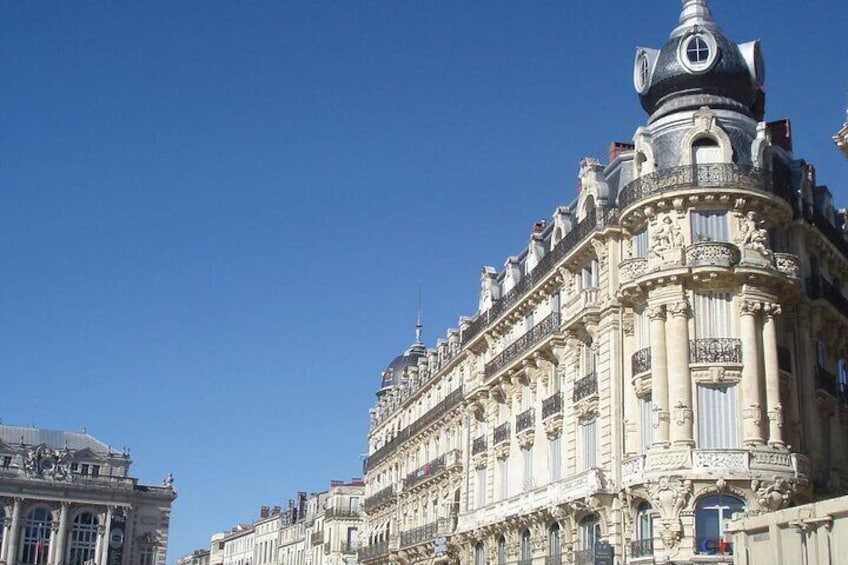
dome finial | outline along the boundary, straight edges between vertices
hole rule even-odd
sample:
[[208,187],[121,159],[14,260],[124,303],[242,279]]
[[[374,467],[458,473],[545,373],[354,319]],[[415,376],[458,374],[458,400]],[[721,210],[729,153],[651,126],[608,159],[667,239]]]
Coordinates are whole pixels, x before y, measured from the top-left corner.
[[682,0],[682,10],[680,15],[678,27],[672,32],[671,37],[676,37],[682,35],[686,30],[696,26],[711,29],[717,29],[718,26],[714,22],[711,11],[708,5],[708,0]]
[[417,315],[416,330],[416,340],[415,344],[419,345],[423,344],[422,337],[422,331],[423,327],[422,322],[422,285],[419,281],[418,311]]

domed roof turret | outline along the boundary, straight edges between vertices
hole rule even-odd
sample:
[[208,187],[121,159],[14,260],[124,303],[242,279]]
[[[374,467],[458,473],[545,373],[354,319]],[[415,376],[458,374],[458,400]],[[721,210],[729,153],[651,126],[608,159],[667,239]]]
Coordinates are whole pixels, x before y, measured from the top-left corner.
[[426,356],[427,352],[422,340],[422,332],[421,313],[420,306],[416,326],[416,337],[415,341],[405,352],[393,359],[386,369],[382,374],[381,381],[381,387],[376,395],[381,396],[394,387],[401,384],[405,374],[408,368],[418,366],[418,360]]
[[655,119],[673,112],[709,106],[714,109],[729,109],[753,117],[761,112],[764,68],[758,42],[738,45],[726,37],[714,21],[706,0],[684,0],[679,25],[674,29],[668,42],[659,50],[637,48],[634,72],[634,83],[644,109]]

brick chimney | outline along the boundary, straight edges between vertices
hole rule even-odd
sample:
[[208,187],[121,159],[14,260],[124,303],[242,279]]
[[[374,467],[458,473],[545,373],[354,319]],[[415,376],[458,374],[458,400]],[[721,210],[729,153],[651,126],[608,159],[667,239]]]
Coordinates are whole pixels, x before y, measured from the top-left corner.
[[608,160],[609,163],[613,162],[621,153],[633,150],[635,147],[632,143],[618,142],[612,142],[609,147]]

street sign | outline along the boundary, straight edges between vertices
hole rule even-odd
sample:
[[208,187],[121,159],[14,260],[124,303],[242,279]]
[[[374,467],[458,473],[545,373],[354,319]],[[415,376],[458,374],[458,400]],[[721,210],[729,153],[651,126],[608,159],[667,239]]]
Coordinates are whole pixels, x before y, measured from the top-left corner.
[[612,546],[607,542],[601,541],[595,543],[594,552],[594,565],[613,565],[614,553]]

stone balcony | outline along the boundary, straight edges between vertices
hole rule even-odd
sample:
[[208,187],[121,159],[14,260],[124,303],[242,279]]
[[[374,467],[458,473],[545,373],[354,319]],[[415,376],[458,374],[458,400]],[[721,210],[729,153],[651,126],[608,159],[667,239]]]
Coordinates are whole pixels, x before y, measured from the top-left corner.
[[[731,365],[740,369],[743,361],[742,354],[742,340],[735,338],[703,338],[690,340],[689,345],[690,367],[694,370],[703,366],[718,365]],[[651,372],[652,366],[651,348],[647,347],[635,352],[631,357],[631,375],[634,380]]]
[[671,471],[689,471],[688,476],[692,478],[702,477],[711,478],[718,476],[745,480],[757,476],[773,477],[779,475],[794,479],[805,485],[809,480],[810,464],[807,458],[800,454],[763,447],[750,449],[673,449],[651,450],[647,453],[622,460],[621,471],[621,482],[623,487],[645,482],[649,479]]
[[741,191],[777,196],[790,203],[793,195],[790,188],[783,183],[773,183],[769,171],[748,165],[729,163],[710,163],[666,168],[642,176],[627,184],[619,193],[618,202],[622,223],[627,222],[627,217],[636,205],[651,200],[670,197],[673,193],[713,191],[727,192],[735,196]]
[[462,459],[460,450],[454,449],[436,458],[407,475],[404,481],[404,490],[411,490],[420,487],[441,476],[451,472],[462,468]]
[[744,255],[734,243],[715,241],[700,241],[680,249],[669,250],[660,255],[625,259],[619,265],[619,280],[622,290],[629,292],[637,285],[650,283],[655,276],[665,276],[668,270],[678,270],[689,274],[696,279],[707,277],[711,279],[717,274],[732,274],[737,268],[754,269],[782,275],[794,281],[800,280],[800,260],[796,255],[785,253],[751,254],[751,250],[746,249]]
[[603,472],[599,469],[590,469],[567,478],[547,485],[526,491],[511,497],[462,514],[458,518],[457,532],[468,532],[492,524],[504,522],[508,518],[524,515],[540,509],[546,509],[600,493],[607,493],[607,487]]

